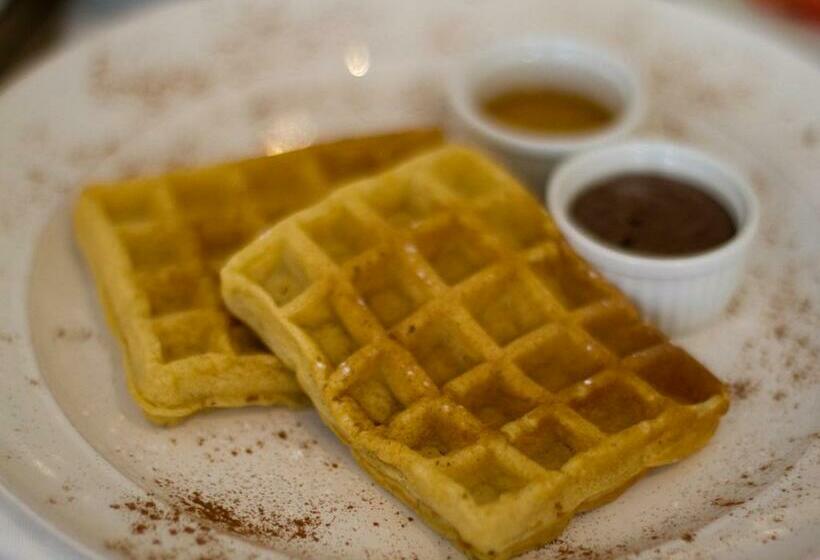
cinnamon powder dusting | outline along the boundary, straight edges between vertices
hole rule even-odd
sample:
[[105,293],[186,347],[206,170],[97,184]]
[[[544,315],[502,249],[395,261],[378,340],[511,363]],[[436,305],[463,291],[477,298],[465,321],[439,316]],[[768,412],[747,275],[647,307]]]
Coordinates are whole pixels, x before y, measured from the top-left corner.
[[[219,533],[237,535],[260,543],[305,541],[318,542],[320,538],[319,530],[324,524],[317,509],[301,516],[291,517],[261,508],[254,512],[241,511],[236,504],[208,497],[199,491],[180,493],[171,488],[171,497],[168,504],[152,499],[133,499],[110,504],[110,509],[124,512],[131,520],[128,537],[106,541],[105,547],[129,560],[142,560],[190,558],[219,560],[236,557],[238,553],[227,539],[219,539]],[[156,480],[159,486],[168,486],[169,480]]]
[[744,400],[752,396],[757,392],[759,384],[748,379],[743,379],[731,383],[729,387],[734,399]]
[[163,109],[176,97],[192,97],[200,95],[210,87],[212,81],[203,70],[189,66],[180,66],[164,68],[157,67],[135,70],[129,65],[117,65],[112,63],[111,56],[105,51],[96,54],[90,62],[89,87],[91,94],[102,101],[111,101],[119,99],[133,100],[145,108],[154,110]]
[[319,541],[318,529],[323,525],[318,510],[300,517],[287,517],[270,510],[266,510],[260,506],[253,516],[249,516],[225,503],[221,503],[205,497],[198,491],[194,491],[187,495],[176,496],[176,500],[184,513],[200,518],[229,532],[256,540],[282,539],[287,541],[304,540]]

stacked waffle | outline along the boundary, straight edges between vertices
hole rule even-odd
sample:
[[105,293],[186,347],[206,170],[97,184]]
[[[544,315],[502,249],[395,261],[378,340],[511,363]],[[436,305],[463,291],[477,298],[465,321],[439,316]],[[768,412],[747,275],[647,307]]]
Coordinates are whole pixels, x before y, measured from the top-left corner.
[[234,407],[249,404],[307,405],[307,401],[290,370],[271,354],[250,330],[226,312],[219,295],[218,272],[224,261],[261,231],[353,179],[379,171],[441,142],[441,135],[435,130],[421,130],[339,141],[294,152],[150,178],[88,188],[82,194],[75,210],[75,233],[91,267],[109,322],[122,343],[130,392],[148,417],[159,423],[172,423],[205,407]]
[[[247,241],[262,225],[259,219],[243,238],[211,258],[199,257],[198,278],[209,283],[207,312],[221,321],[218,337],[182,327],[180,355],[191,349],[211,366],[210,376],[232,390],[210,391],[207,404],[230,405],[253,393],[268,402],[297,403],[303,399],[286,365],[326,423],[349,446],[362,467],[470,555],[479,558],[506,558],[557,537],[575,512],[609,501],[649,468],[681,459],[706,443],[729,404],[724,386],[704,367],[641,320],[631,304],[570,250],[545,212],[509,175],[481,156],[458,147],[443,147],[324,195],[327,189],[236,253],[221,270],[221,293],[229,311],[250,327],[282,361],[259,351],[250,354],[269,363],[269,377],[255,376],[233,349],[230,327],[242,328],[212,301],[217,280],[209,275],[230,252]],[[151,334],[160,340],[149,357],[168,361],[163,324],[204,314],[199,308],[186,307],[150,322],[133,337],[138,343]],[[125,250],[116,265],[136,267],[143,257],[132,237],[140,224],[117,225]],[[96,261],[101,290],[121,334],[129,332],[104,280],[111,261]],[[159,260],[175,267],[194,251],[182,236]],[[163,370],[150,385],[153,404],[179,379]],[[248,224],[246,210],[235,209],[208,225],[217,228]],[[131,338],[124,336],[132,374],[146,359],[134,359]],[[151,297],[141,296],[141,318],[152,312]],[[166,306],[183,305],[167,291],[160,300]],[[140,210],[140,215],[168,208],[158,196],[155,210]],[[223,367],[216,356],[231,356],[233,367]],[[89,223],[88,211],[78,213],[78,224]],[[183,212],[196,212],[195,195]],[[132,271],[139,286],[152,286]],[[262,378],[278,381],[261,388]]]

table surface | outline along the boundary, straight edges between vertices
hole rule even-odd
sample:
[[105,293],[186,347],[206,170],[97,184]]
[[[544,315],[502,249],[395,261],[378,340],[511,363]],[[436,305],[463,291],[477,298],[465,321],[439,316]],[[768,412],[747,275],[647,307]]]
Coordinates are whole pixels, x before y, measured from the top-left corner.
[[[38,60],[53,54],[71,43],[80,40],[94,30],[128,17],[139,11],[177,0],[68,0],[57,26],[57,31],[48,43],[37,51],[9,74],[0,77],[0,89],[28,67],[35,65]],[[791,20],[771,13],[758,7],[749,0],[657,0],[664,1],[694,4],[721,17],[770,35],[796,49],[820,65],[820,26],[812,26]],[[5,0],[0,0],[0,8]]]
[[[721,16],[758,29],[763,33],[768,33],[802,50],[820,65],[820,26],[811,27],[772,14],[758,8],[747,0],[661,0],[665,1],[694,4]],[[64,18],[63,34],[58,42],[52,45],[52,50],[58,50],[62,45],[78,39],[94,28],[108,24],[112,21],[129,15],[136,11],[176,0],[70,0]]]

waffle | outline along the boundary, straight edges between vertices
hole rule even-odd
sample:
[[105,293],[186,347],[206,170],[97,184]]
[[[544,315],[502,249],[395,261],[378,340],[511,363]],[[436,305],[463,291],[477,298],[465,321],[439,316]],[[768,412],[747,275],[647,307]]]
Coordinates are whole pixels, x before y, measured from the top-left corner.
[[129,390],[148,418],[158,423],[170,423],[206,407],[233,407],[251,404],[308,405],[293,375],[247,328],[227,313],[219,297],[218,272],[225,259],[266,227],[321,198],[344,182],[375,172],[440,142],[439,131],[419,130],[335,142],[285,154],[225,164],[197,170],[177,172],[158,177],[90,187],[81,194],[75,213],[75,235],[90,265],[111,326],[122,342]]
[[628,300],[571,251],[546,213],[511,177],[481,156],[459,147],[445,147],[379,175],[345,187],[318,204],[283,221],[233,257],[222,271],[222,293],[229,309],[249,325],[291,367],[324,420],[352,450],[358,461],[373,477],[474,558],[505,558],[556,538],[575,513],[614,498],[650,467],[673,462],[705,445],[728,406],[727,390],[709,371],[642,320]]

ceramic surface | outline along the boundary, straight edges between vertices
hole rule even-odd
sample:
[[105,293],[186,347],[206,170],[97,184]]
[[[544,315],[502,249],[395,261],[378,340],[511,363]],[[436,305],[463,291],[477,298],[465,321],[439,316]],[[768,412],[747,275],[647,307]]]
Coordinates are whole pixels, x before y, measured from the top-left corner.
[[454,57],[508,38],[537,34],[573,35],[606,46],[640,70],[647,83],[649,113],[641,134],[688,141],[732,162],[750,177],[761,202],[761,232],[740,291],[719,323],[678,341],[733,386],[734,402],[711,444],[695,456],[645,477],[615,502],[577,518],[559,541],[524,558],[608,558],[634,555],[644,558],[804,558],[820,553],[816,529],[820,521],[820,240],[820,76],[816,68],[773,44],[671,4],[621,0],[598,3],[551,0],[448,2],[279,2],[223,0],[170,5],[121,24],[38,66],[0,95],[0,475],[0,525],[22,536],[0,554],[30,558],[114,556],[129,558],[457,558],[458,553],[358,469],[349,454],[309,411],[253,409],[204,414],[169,430],[149,425],[126,394],[119,350],[104,323],[91,282],[71,238],[69,208],[80,186],[92,179],[115,178],[296,147],[351,132],[435,122],[442,118],[441,80]]

